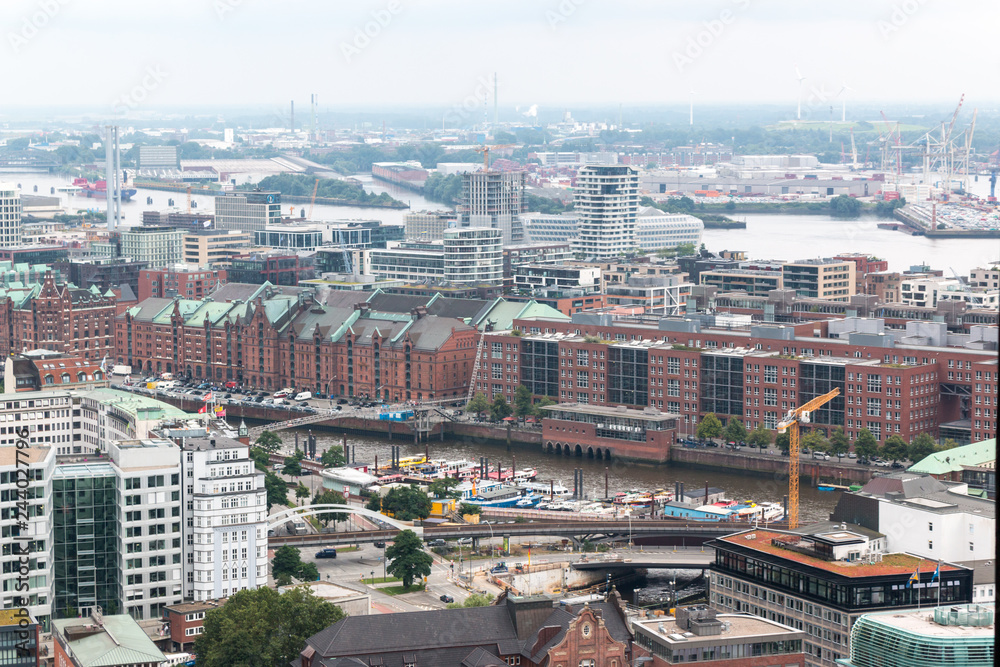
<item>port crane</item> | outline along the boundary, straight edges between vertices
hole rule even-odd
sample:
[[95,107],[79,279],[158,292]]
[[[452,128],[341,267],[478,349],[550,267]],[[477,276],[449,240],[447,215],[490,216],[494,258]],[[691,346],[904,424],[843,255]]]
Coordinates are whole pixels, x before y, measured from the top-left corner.
[[791,409],[777,425],[777,429],[779,433],[789,432],[789,478],[788,527],[791,531],[798,527],[799,519],[800,424],[810,424],[812,413],[841,394],[838,387],[831,391],[810,400],[798,408]]

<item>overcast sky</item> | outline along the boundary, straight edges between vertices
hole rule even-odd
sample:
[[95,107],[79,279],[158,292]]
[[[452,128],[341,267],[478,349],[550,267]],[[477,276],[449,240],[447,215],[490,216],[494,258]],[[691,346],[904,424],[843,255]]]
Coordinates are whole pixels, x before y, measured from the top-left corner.
[[317,92],[322,109],[461,105],[483,94],[494,71],[498,73],[501,107],[686,104],[692,88],[699,103],[787,103],[793,112],[798,92],[796,65],[803,76],[804,103],[828,104],[847,83],[851,100],[898,103],[956,101],[963,92],[970,103],[983,109],[996,101],[1000,56],[996,43],[1000,3],[994,0],[832,0],[827,2],[772,0],[377,0],[3,0],[1,63],[6,79],[0,107],[63,105],[133,109],[196,106],[273,105],[284,109],[292,98],[306,110],[310,93]]

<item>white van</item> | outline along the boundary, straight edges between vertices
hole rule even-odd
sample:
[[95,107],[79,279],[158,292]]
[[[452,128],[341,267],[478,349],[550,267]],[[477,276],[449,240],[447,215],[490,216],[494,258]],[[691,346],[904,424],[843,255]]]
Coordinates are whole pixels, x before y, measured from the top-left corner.
[[305,391],[295,395],[294,398],[295,401],[304,401],[309,400],[312,396],[311,392]]

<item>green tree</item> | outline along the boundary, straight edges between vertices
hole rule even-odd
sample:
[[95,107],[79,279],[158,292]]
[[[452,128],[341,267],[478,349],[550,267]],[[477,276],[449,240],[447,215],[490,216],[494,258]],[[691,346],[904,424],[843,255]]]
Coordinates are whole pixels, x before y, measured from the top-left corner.
[[267,497],[268,511],[274,505],[289,505],[287,496],[288,488],[286,483],[273,472],[267,471],[265,474],[265,489]]
[[844,430],[843,426],[836,426],[831,433],[829,440],[828,449],[829,453],[833,454],[841,458],[848,452],[849,446],[849,441]]
[[771,431],[762,425],[758,425],[754,430],[750,432],[746,439],[747,442],[756,445],[763,450],[768,448],[772,442],[773,436]]
[[710,412],[705,415],[697,426],[696,434],[698,438],[703,439],[717,438],[722,434],[723,428],[721,423],[715,414]]
[[295,490],[295,494],[297,499],[301,499],[309,497],[309,489],[300,482],[297,486]]
[[269,455],[262,449],[258,447],[250,447],[249,452],[251,459],[254,460],[255,466],[258,470],[267,471],[270,466]]
[[329,448],[323,452],[320,458],[320,462],[326,467],[334,468],[343,466],[346,462],[343,451],[343,449],[340,445],[336,445]]
[[284,667],[297,658],[307,638],[346,617],[339,608],[313,595],[311,589],[298,587],[280,594],[267,586],[253,590],[244,590],[233,594],[225,604],[206,613],[203,633],[197,637],[195,643],[198,665],[202,667],[231,667],[235,665],[250,667]]
[[261,433],[256,442],[256,446],[270,454],[275,453],[280,450],[282,444],[282,440],[276,433],[266,430]]
[[830,200],[830,214],[837,217],[856,218],[860,216],[861,206],[860,202],[855,198],[844,195],[840,195]]
[[748,436],[748,432],[742,421],[732,416],[728,421],[723,433],[724,438],[729,441],[741,442],[745,442]]
[[315,563],[307,562],[309,563],[303,563],[299,570],[297,578],[301,581],[305,582],[310,581],[316,581],[320,579],[318,569]]
[[293,456],[284,458],[284,467],[283,472],[288,475],[297,477],[302,475],[301,458],[300,456]]
[[899,435],[893,434],[887,438],[882,448],[882,452],[884,456],[890,459],[894,462],[902,460],[906,460],[908,448],[906,441]]
[[439,479],[435,479],[429,486],[428,491],[436,498],[458,499],[462,494],[454,489],[460,482],[457,478],[449,477]]
[[827,451],[828,446],[828,442],[822,431],[819,429],[812,429],[802,438],[801,443],[803,447],[806,447],[814,451],[823,452]]
[[[331,490],[322,490],[313,497],[311,505],[329,505],[331,504],[342,505],[346,504],[346,500],[341,493]],[[341,512],[328,511],[314,515],[325,526],[332,522],[346,521],[348,517],[347,513]]]
[[775,438],[775,446],[785,455],[789,455],[790,445],[790,434],[787,432],[777,434]]
[[514,402],[514,410],[517,417],[522,420],[532,414],[533,400],[533,396],[529,388],[523,385],[519,385],[515,391]]
[[385,550],[385,557],[389,563],[387,567],[388,572],[402,580],[403,586],[408,589],[417,578],[429,576],[431,572],[432,557],[424,551],[419,537],[412,530],[405,530],[398,533],[392,545]]
[[940,450],[943,451],[955,448],[960,445],[952,438],[947,438],[941,443]]
[[477,392],[471,401],[470,400],[466,407],[466,412],[480,414],[487,412],[490,408],[490,403],[483,392]]
[[503,396],[498,394],[494,400],[490,407],[490,416],[493,421],[499,421],[511,415],[513,411],[511,407]]
[[275,578],[281,575],[286,574],[290,576],[297,576],[302,566],[300,553],[297,548],[287,545],[282,545],[275,553],[272,563],[272,573]]
[[381,512],[382,508],[382,498],[378,493],[374,493],[367,501],[365,504],[365,509],[376,512]]
[[918,463],[928,456],[935,452],[937,448],[933,437],[927,433],[919,433],[909,445],[907,449],[907,458],[914,463]]
[[414,487],[393,487],[382,499],[382,510],[387,513],[391,513],[394,518],[404,521],[428,518],[432,505],[431,500],[424,491]]
[[878,449],[878,443],[873,434],[866,428],[862,428],[854,442],[854,450],[859,458],[869,459],[877,453]]
[[531,415],[537,418],[544,417],[547,411],[541,409],[547,406],[554,405],[557,403],[553,399],[547,396],[543,396],[540,400],[533,405],[531,411]]
[[458,508],[458,513],[462,515],[480,515],[483,509],[478,505],[470,503],[461,503]]
[[483,607],[491,605],[495,599],[492,594],[482,594],[474,593],[468,597],[461,603],[450,603],[446,605],[446,608],[452,609],[457,608],[462,608]]

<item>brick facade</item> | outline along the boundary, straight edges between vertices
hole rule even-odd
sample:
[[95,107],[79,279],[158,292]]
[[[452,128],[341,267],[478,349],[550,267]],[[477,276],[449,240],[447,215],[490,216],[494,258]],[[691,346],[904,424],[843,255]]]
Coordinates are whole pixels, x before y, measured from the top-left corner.
[[101,361],[106,354],[110,360],[114,357],[114,334],[113,330],[116,307],[114,294],[103,295],[95,288],[88,290],[57,286],[50,272],[36,293],[16,302],[10,295],[0,299],[0,352],[5,358],[10,354],[36,349],[44,349],[81,356],[85,359]]

